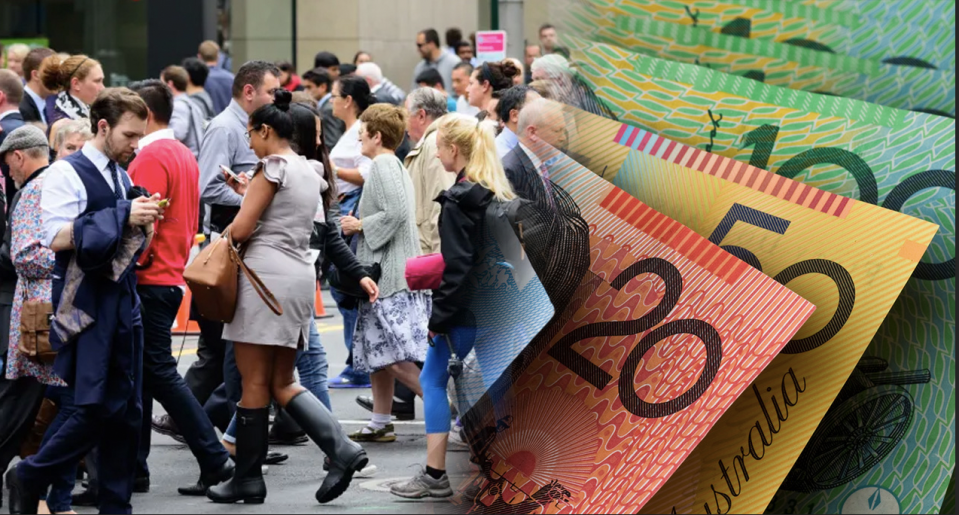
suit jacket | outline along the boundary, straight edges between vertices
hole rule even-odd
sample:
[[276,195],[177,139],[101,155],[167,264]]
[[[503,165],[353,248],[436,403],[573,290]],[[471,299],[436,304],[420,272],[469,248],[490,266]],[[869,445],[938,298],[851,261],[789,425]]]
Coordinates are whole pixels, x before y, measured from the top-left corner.
[[24,122],[41,122],[43,121],[40,110],[32,98],[28,93],[24,93],[24,96],[19,106],[20,113]]
[[589,267],[590,256],[589,226],[583,218],[577,204],[560,186],[549,180],[550,190],[546,190],[546,183],[521,146],[517,145],[503,160],[504,169],[515,194],[520,198],[530,201],[521,214],[527,225],[524,236],[525,247],[533,267],[543,284],[555,308],[556,317],[560,316],[573,297]]
[[324,143],[328,150],[332,150],[333,148],[345,132],[345,122],[337,118],[333,114],[333,110],[332,101],[328,100],[320,108],[322,130]]

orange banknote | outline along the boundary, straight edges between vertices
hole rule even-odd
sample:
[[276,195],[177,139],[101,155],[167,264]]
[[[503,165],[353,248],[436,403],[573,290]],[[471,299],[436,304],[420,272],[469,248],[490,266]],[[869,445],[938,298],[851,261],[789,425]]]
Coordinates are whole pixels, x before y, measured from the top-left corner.
[[[588,265],[568,306],[555,306],[561,313],[531,342],[481,402],[464,417],[466,435],[481,470],[461,486],[460,510],[471,513],[514,513],[547,512],[582,513],[635,512],[653,495],[735,400],[793,337],[815,309],[811,303],[681,224],[661,214],[564,156],[551,170],[546,189],[559,189],[578,206],[578,214],[589,227]],[[784,392],[794,398],[804,387],[790,372],[784,378]],[[578,258],[558,244],[554,251],[572,263]]]

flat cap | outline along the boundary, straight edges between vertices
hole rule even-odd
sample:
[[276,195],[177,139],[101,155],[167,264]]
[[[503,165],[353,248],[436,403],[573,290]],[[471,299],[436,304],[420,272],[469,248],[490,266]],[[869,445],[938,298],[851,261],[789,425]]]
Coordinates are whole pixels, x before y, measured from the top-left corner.
[[42,147],[49,148],[49,143],[45,135],[42,130],[32,125],[25,125],[18,128],[7,135],[0,146],[0,159],[2,159],[7,152],[15,150],[23,150]]

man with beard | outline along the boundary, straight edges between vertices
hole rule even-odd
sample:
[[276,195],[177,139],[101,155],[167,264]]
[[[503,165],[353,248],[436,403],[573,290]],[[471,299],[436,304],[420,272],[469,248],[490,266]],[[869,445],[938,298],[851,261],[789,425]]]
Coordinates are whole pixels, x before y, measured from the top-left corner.
[[37,513],[39,497],[56,478],[71,470],[92,447],[99,446],[99,508],[102,513],[129,513],[136,466],[136,458],[142,412],[140,397],[142,374],[143,330],[136,288],[135,261],[152,240],[154,223],[163,215],[159,195],[126,200],[132,188],[130,178],[118,163],[129,161],[146,131],[148,111],[143,99],[125,87],[104,90],[91,107],[90,120],[96,135],[83,149],[50,167],[41,195],[43,244],[56,253],[53,295],[54,318],[49,339],[57,354],[53,370],[70,386],[76,408],[48,438],[37,454],[19,463],[10,492],[19,498],[23,513]]

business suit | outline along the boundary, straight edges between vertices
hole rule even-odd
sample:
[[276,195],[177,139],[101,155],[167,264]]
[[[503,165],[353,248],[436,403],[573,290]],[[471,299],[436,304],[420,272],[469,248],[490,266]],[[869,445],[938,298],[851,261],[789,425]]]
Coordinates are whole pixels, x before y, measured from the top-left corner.
[[19,111],[24,122],[44,122],[40,109],[34,101],[30,94],[25,92],[22,100],[19,106]]

